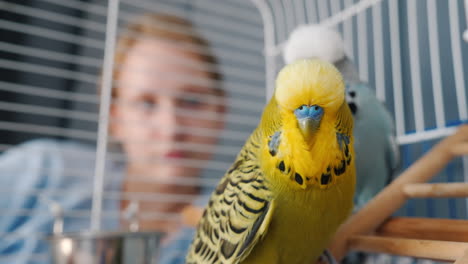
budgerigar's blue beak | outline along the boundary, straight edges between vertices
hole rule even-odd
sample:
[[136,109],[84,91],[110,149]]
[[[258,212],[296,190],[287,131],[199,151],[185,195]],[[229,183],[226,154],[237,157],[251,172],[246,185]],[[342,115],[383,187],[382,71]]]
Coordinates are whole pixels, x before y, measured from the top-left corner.
[[320,126],[320,122],[323,116],[324,112],[323,108],[317,105],[302,105],[295,110],[294,113],[297,119],[299,128],[306,139],[309,139]]

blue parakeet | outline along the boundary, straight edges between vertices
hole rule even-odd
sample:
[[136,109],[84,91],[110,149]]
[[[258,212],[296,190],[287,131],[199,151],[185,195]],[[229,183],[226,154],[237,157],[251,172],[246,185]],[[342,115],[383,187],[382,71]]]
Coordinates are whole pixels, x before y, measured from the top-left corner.
[[335,63],[335,64],[345,77],[346,87],[346,100],[352,112],[355,121],[354,132],[356,136],[355,140],[356,158],[357,181],[355,199],[355,210],[360,209],[390,182],[399,164],[399,152],[395,137],[395,130],[393,120],[390,114],[382,103],[376,97],[374,92],[367,83],[360,81],[358,75],[349,59],[346,57]]

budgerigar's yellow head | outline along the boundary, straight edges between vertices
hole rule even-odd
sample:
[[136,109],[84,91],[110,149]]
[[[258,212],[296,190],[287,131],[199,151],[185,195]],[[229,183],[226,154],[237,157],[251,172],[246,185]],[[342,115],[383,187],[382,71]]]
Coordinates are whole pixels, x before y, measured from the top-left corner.
[[307,140],[314,135],[314,132],[320,129],[320,124],[325,116],[333,116],[341,107],[345,97],[343,79],[339,71],[330,63],[319,60],[304,59],[295,62],[284,67],[278,75],[276,83],[275,98],[281,109],[294,114],[300,128]]

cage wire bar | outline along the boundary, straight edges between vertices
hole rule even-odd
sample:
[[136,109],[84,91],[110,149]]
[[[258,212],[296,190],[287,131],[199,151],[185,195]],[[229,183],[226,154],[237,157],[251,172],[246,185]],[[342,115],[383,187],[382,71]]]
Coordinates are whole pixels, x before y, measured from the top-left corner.
[[101,99],[99,114],[96,161],[94,179],[94,183],[93,198],[91,212],[91,231],[97,231],[100,229],[102,208],[104,178],[108,139],[109,117],[111,101],[112,84],[114,61],[115,44],[117,36],[117,31],[119,7],[119,0],[109,0],[108,5],[104,54],[103,69],[103,75]]

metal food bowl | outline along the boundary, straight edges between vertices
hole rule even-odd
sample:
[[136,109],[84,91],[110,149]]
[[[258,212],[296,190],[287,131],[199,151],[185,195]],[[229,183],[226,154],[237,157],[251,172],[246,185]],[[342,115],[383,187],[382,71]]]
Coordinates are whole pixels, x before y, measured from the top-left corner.
[[161,232],[136,232],[122,231],[120,232],[87,232],[72,234],[67,234],[53,235],[50,239],[53,261],[58,264],[79,264],[83,263],[88,264],[143,264],[156,263],[159,253],[161,239],[165,234]]

